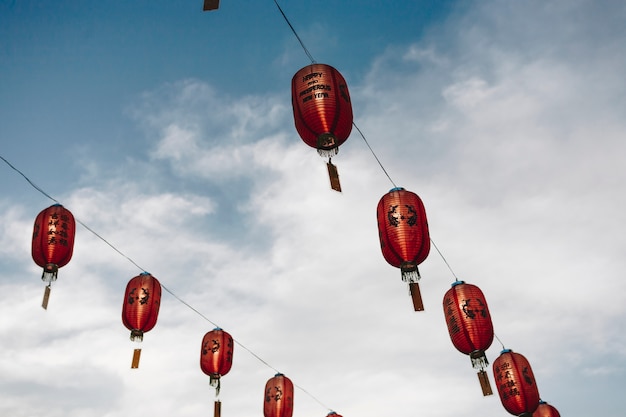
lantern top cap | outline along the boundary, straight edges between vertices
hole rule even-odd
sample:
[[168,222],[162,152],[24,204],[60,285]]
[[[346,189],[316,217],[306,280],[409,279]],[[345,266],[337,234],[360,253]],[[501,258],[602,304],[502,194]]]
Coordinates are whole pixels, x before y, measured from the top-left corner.
[[511,353],[512,351],[513,350],[509,349],[506,348],[502,350],[501,353],[501,354],[506,353]]
[[282,376],[283,376],[285,375],[279,372],[278,371],[275,375],[275,377]]
[[216,327],[212,330],[216,331],[214,330],[223,330],[223,329],[219,327]]
[[144,276],[147,275],[151,275],[149,272],[145,271],[143,271],[140,275]]
[[399,191],[403,191],[406,190],[402,187],[396,187],[392,188],[389,192]]
[[451,284],[451,287],[454,287],[461,284],[465,284],[465,282],[461,280],[457,280]]

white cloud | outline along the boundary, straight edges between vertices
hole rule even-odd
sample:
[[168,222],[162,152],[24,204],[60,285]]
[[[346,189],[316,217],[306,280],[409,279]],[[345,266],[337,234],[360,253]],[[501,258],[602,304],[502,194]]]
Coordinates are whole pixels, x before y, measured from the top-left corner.
[[[565,415],[582,416],[595,411],[599,398],[618,398],[618,385],[609,392],[594,392],[594,403],[568,395],[585,385],[584,378],[623,377],[626,365],[622,319],[624,224],[623,101],[624,46],[606,30],[593,31],[596,43],[589,40],[587,30],[600,22],[615,23],[604,11],[579,27],[592,3],[489,3],[456,15],[417,44],[396,47],[374,61],[363,85],[350,85],[357,123],[396,183],[419,194],[425,203],[433,238],[459,278],[480,286],[488,300],[498,336],[508,346],[531,360],[542,394]],[[399,271],[384,262],[378,244],[374,209],[380,197],[392,187],[355,130],[336,158],[344,193],[331,192],[323,159],[296,137],[287,97],[271,93],[263,97],[229,97],[205,81],[185,80],[144,95],[133,114],[152,142],[145,154],[127,160],[99,186],[74,190],[66,201],[75,214],[157,277],[166,286],[322,402],[343,415],[426,414],[445,417],[461,413],[503,414],[497,395],[483,399],[468,358],[454,350],[446,332],[440,301],[454,279],[434,247],[420,268],[426,312],[414,313]],[[141,407],[144,414],[187,416],[211,411],[212,391],[197,365],[200,339],[212,326],[165,291],[159,324],[146,337],[140,371],[128,370],[133,345],[119,318],[124,285],[138,270],[87,231],[81,229],[73,261],[61,270],[46,313],[39,309],[42,289],[35,266],[27,285],[20,270],[9,273],[0,290],[0,315],[22,318],[0,324],[5,356],[0,361],[0,373],[12,376],[1,387],[33,385],[52,407],[49,415],[123,415],[137,407],[136,398],[153,398]],[[225,414],[241,414],[260,409],[263,383],[275,372],[237,345],[233,370],[224,377],[221,396]],[[1,237],[3,258],[27,262],[31,212],[7,199]],[[30,416],[42,413],[34,396],[22,388],[0,402],[0,410],[16,411],[27,402]],[[296,390],[296,415],[323,415],[319,404],[304,392]],[[94,403],[55,399],[61,389]],[[496,340],[487,354],[493,362],[501,347]],[[11,245],[11,236],[23,235],[20,245]]]

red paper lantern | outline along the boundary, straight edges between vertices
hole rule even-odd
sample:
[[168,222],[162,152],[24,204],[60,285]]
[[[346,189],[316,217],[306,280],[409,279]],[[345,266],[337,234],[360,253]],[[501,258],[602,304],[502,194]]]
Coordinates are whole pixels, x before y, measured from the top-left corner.
[[[143,334],[151,330],[155,325],[157,321],[160,306],[161,296],[161,285],[157,279],[147,272],[143,272],[129,281],[126,288],[123,305],[122,316],[123,324],[131,331],[130,336],[130,340],[141,342],[143,339]],[[131,367],[137,369],[141,350],[136,348]]]
[[293,411],[293,384],[290,379],[278,372],[276,375],[268,380],[265,386],[263,411],[264,413],[264,417],[292,417]]
[[211,331],[206,333],[202,341],[200,359],[200,366],[203,372],[210,376],[210,385],[216,387],[216,395],[219,395],[220,377],[227,374],[230,370],[232,366],[234,342],[230,334],[220,328],[216,328]]
[[534,411],[538,408],[539,402],[539,394],[535,378],[530,365],[526,358],[522,355],[514,352],[509,349],[504,349],[498,358],[494,361],[493,366],[494,376],[501,401],[504,407],[510,414],[522,417],[532,417]]
[[544,401],[540,400],[539,405],[533,414],[532,417],[560,417],[560,414],[556,408]]
[[40,212],[35,220],[32,241],[32,257],[36,264],[43,268],[42,279],[48,283],[57,279],[58,269],[67,264],[72,258],[75,234],[75,220],[71,212],[59,204],[55,204]]
[[401,269],[402,280],[409,283],[409,288],[412,296],[415,311],[420,311],[424,309],[418,283],[420,277],[418,265],[427,258],[430,248],[430,241],[425,209],[421,199],[414,193],[399,187],[392,189],[380,199],[377,208],[377,218],[380,242],[382,253],[386,261],[391,265]]
[[351,132],[353,123],[353,116],[350,97],[346,81],[336,69],[328,65],[315,63],[306,66],[298,71],[292,79],[292,104],[296,129],[304,142],[310,146],[317,149],[320,156],[329,157],[328,168],[332,188],[341,191],[336,167],[331,163],[330,158],[337,154],[339,146],[347,140]]
[[55,204],[40,212],[36,218],[33,231],[31,252],[33,260],[38,266],[43,267],[42,280],[48,283],[44,296],[42,307],[46,310],[50,291],[51,283],[57,279],[58,269],[66,265],[72,258],[76,226],[74,217],[71,212],[59,204]]
[[486,371],[488,363],[485,352],[490,346],[494,337],[493,325],[486,300],[483,293],[477,286],[460,281],[456,281],[443,297],[443,308],[447,326],[452,343],[460,352],[470,356],[473,367],[478,370],[478,376],[484,396],[493,394]]

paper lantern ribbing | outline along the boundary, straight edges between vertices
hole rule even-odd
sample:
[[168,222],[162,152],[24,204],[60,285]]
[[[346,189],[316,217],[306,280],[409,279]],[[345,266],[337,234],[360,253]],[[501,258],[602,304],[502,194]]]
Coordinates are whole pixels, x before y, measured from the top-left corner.
[[533,414],[532,417],[560,417],[560,414],[556,408],[544,401],[540,400],[539,405]]
[[473,367],[478,370],[478,377],[484,396],[493,394],[486,371],[488,363],[485,352],[490,346],[494,337],[493,325],[486,300],[483,293],[477,286],[460,281],[456,281],[443,297],[443,308],[447,326],[452,343],[460,352],[470,356]]
[[353,116],[350,97],[346,81],[334,67],[324,64],[313,63],[304,67],[297,72],[292,79],[292,103],[295,127],[303,141],[310,146],[316,148],[321,156],[329,157],[328,168],[332,188],[337,191],[341,191],[336,167],[331,162],[331,157],[337,154],[339,146],[347,140],[352,130]]
[[382,253],[386,261],[391,265],[401,269],[402,280],[408,283],[415,311],[420,311],[424,310],[418,283],[420,277],[418,266],[427,258],[430,248],[430,242],[429,233],[425,210],[422,200],[414,193],[397,186],[391,190],[380,199],[377,208],[377,218],[380,242]]
[[281,373],[277,373],[276,375],[268,380],[265,386],[263,411],[264,413],[264,417],[292,417],[293,411],[293,384],[291,380]]
[[55,204],[39,212],[34,223],[31,252],[34,262],[39,266],[43,268],[42,280],[48,283],[45,292],[42,307],[47,309],[51,283],[57,279],[58,269],[66,265],[72,258],[76,227],[74,218],[71,212],[59,204]]
[[532,417],[534,411],[538,408],[539,402],[539,394],[535,378],[531,367],[528,361],[524,356],[509,349],[504,349],[498,358],[494,361],[493,366],[494,377],[496,382],[499,395],[504,408],[512,415],[523,417]]
[[220,328],[216,328],[211,331],[206,333],[203,338],[201,346],[200,359],[200,366],[203,372],[209,376],[211,386],[216,387],[216,395],[219,395],[220,385],[220,380],[221,376],[226,375],[230,370],[232,366],[234,347],[234,341],[230,334]]
[[[149,273],[144,272],[128,281],[124,297],[122,313],[122,323],[131,331],[130,340],[140,342],[143,340],[143,334],[151,330],[156,324],[160,307],[161,295],[161,286],[158,280]],[[131,368],[137,368],[139,364],[141,349],[135,349]]]

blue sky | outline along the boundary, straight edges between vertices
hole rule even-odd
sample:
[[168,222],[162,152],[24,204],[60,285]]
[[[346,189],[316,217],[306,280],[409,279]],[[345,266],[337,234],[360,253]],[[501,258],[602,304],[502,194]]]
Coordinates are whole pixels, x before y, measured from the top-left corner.
[[[398,416],[507,415],[497,396],[483,397],[468,358],[455,350],[448,337],[440,302],[455,278],[435,249],[421,267],[425,312],[414,313],[399,271],[387,264],[380,253],[375,216],[377,200],[393,186],[356,131],[332,161],[338,166],[343,192],[330,191],[324,160],[300,140],[293,126],[289,89],[292,75],[310,62],[272,1],[226,1],[214,12],[202,12],[200,1],[58,2],[0,1],[0,154],[133,261],[138,268],[80,225],[72,261],[61,269],[46,312],[40,306],[44,285],[30,255],[31,224],[39,211],[53,203],[6,165],[1,163],[0,284],[0,414],[13,416],[122,417],[138,410],[156,416],[193,416],[211,414],[214,392],[198,365],[201,337],[214,326],[166,292],[156,328],[145,335],[140,370],[130,370],[133,344],[119,318],[125,283],[144,269],[264,361],[236,345],[233,369],[222,381],[223,415],[261,414],[263,385],[279,369],[297,384],[294,416],[325,416],[331,408],[344,416],[370,417],[391,411]],[[620,1],[415,1],[377,2],[284,0],[280,4],[316,61],[337,67],[349,83],[355,120],[395,183],[417,193],[425,203],[432,237],[458,278],[479,286],[488,299],[496,333],[503,344],[530,359],[542,398],[568,416],[622,417],[621,388],[626,383],[624,249],[626,90],[626,7]],[[496,340],[486,354],[492,362],[503,348]]]

